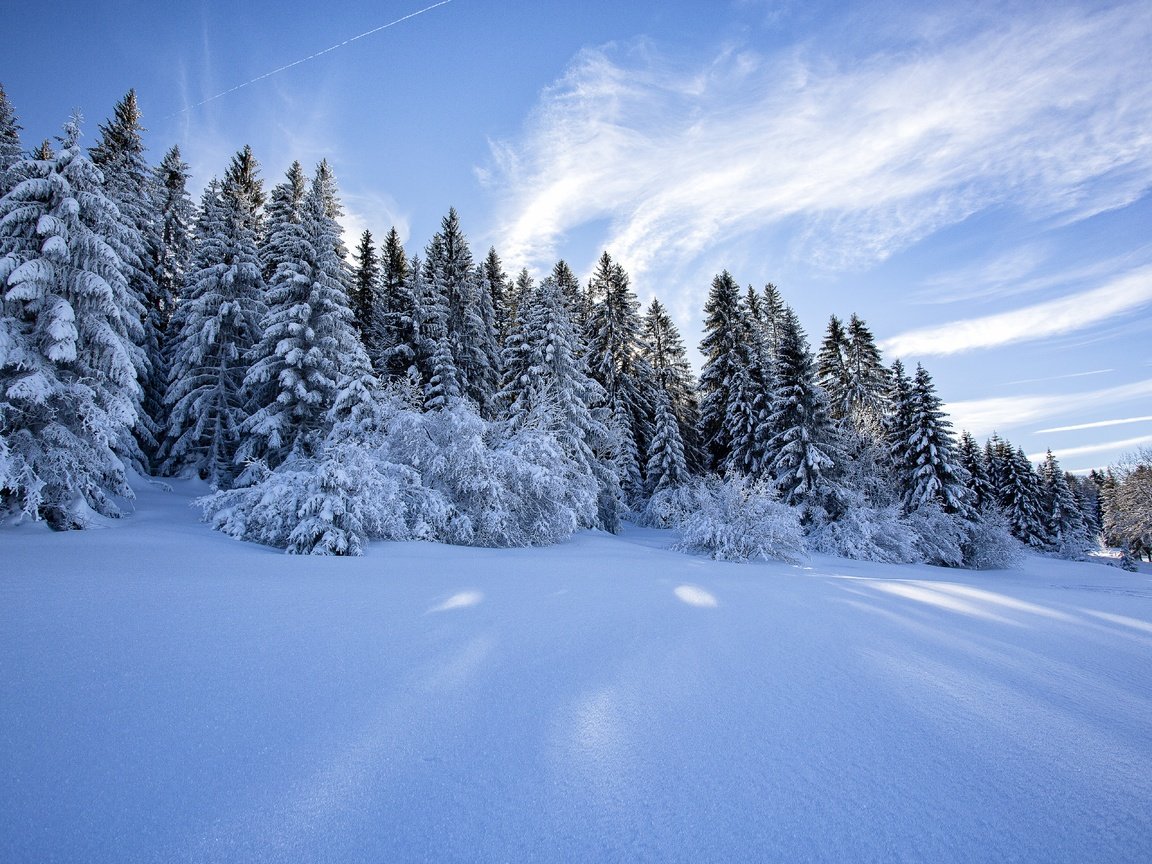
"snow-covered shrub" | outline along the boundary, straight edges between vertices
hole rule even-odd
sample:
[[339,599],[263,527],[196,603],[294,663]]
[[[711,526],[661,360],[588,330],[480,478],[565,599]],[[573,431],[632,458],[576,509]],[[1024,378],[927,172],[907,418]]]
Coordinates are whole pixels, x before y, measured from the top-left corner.
[[990,508],[980,512],[977,519],[965,522],[966,535],[962,544],[963,548],[964,566],[973,569],[1006,569],[1019,566],[1023,558],[1024,546],[1012,536],[1008,520],[999,509]]
[[677,528],[690,516],[699,510],[702,498],[702,488],[699,482],[688,482],[678,485],[665,487],[654,493],[637,515],[637,523],[645,527],[662,528]]
[[682,540],[672,548],[693,553],[708,553],[712,559],[738,561],[754,559],[779,560],[794,563],[804,558],[804,541],[797,510],[777,501],[773,488],[763,483],[756,483],[745,477],[733,476],[722,482],[702,482],[699,486],[699,508],[681,523]]
[[966,538],[965,520],[960,516],[947,513],[934,502],[927,502],[905,517],[905,522],[913,533],[916,559],[929,564],[951,567],[964,567],[963,543]]
[[851,559],[874,561],[884,563],[911,563],[918,560],[916,533],[901,516],[898,506],[875,507],[868,504],[859,492],[848,492],[844,511],[835,520],[822,520],[813,526],[807,539],[809,550]]

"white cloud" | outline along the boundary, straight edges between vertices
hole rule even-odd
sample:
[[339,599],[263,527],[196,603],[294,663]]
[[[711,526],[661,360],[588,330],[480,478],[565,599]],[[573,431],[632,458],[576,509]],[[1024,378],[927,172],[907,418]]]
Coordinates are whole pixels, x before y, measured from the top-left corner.
[[561,81],[545,91],[521,141],[494,144],[492,165],[483,172],[502,200],[498,245],[509,261],[548,266],[569,231],[586,224],[607,220],[606,247],[634,273],[679,267],[715,244],[771,226],[788,226],[794,256],[832,268],[878,259],[986,207],[1011,200],[1039,215],[1077,217],[1130,202],[1144,191],[1152,162],[1152,78],[1145,73],[1152,23],[1147,6],[1136,3],[1092,12],[1044,7],[1011,22],[973,28],[965,19],[907,28],[912,44],[838,65],[811,45],[774,57],[727,49],[703,68],[684,68],[666,61],[645,44],[627,52],[612,48],[581,53]]
[[951,402],[946,407],[955,427],[968,430],[976,437],[983,437],[995,431],[1032,423],[1038,420],[1063,414],[1081,414],[1104,406],[1152,396],[1152,378],[1141,381],[1099,390],[1057,395],[1026,395]]
[[1152,415],[1136,417],[1115,419],[1065,426],[1054,427],[1036,430],[1037,434],[1077,431],[1137,423],[1152,422]]
[[[1152,443],[1152,435],[1146,435],[1127,439],[1084,446],[1061,448],[1053,448],[1053,454],[1059,460],[1090,454],[1132,450],[1140,446]],[[1046,452],[1029,454],[1028,458],[1035,463],[1046,459]]]
[[882,350],[897,356],[937,356],[1042,339],[1081,330],[1152,302],[1152,264],[1115,278],[1101,287],[1004,313],[957,321],[900,334],[882,342]]

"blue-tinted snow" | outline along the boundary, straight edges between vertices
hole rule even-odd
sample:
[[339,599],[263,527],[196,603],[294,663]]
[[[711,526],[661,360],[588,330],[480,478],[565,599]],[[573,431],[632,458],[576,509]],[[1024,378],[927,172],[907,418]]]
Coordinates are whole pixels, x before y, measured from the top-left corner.
[[37,525],[0,530],[0,860],[7,862],[782,861],[1152,861],[1152,577],[1102,566],[1031,558],[1023,571],[974,573],[816,558],[804,566],[718,563],[665,551],[669,535],[629,528],[620,538],[588,532],[561,546],[538,550],[482,550],[423,544],[374,544],[362,559],[297,558],[229,539],[200,524],[188,502],[195,489],[177,483],[177,491],[142,490],[136,514],[102,529],[55,535]]

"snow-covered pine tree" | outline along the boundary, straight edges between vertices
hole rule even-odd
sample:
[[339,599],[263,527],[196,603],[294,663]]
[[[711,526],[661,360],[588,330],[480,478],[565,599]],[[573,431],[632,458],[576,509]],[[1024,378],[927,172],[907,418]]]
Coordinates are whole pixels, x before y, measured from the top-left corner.
[[653,495],[663,490],[682,486],[690,480],[691,475],[685,451],[680,422],[673,408],[672,401],[667,391],[662,388],[657,391],[657,397],[653,435],[649,446],[645,471],[648,496]]
[[492,299],[494,318],[494,325],[498,342],[501,346],[505,343],[515,315],[515,310],[511,301],[509,279],[503,268],[501,260],[495,248],[491,246],[486,257],[480,265],[482,280],[486,282],[488,292]]
[[245,378],[245,391],[251,395],[250,414],[243,428],[247,437],[237,454],[240,459],[263,459],[272,469],[294,453],[310,457],[323,439],[328,412],[336,398],[340,382],[369,370],[370,363],[355,330],[347,291],[345,262],[338,257],[340,227],[330,213],[329,179],[318,169],[305,198],[300,225],[282,225],[284,249],[293,249],[288,259],[280,264],[268,292],[268,311],[262,323],[262,335],[252,354],[253,362]]
[[579,332],[583,332],[586,327],[589,311],[586,297],[578,279],[568,264],[562,258],[554,266],[551,274],[567,304],[574,324]]
[[[499,387],[500,373],[499,348],[491,317],[486,314],[470,249],[461,230],[457,213],[453,207],[441,222],[441,229],[427,248],[425,262],[425,279],[444,310],[443,334],[454,367],[454,374],[462,396],[472,401],[484,418],[494,415],[494,398]],[[441,362],[438,377],[445,380],[447,371]]]
[[261,263],[247,210],[248,200],[221,192],[221,184],[213,179],[204,192],[197,221],[195,254],[188,269],[183,301],[173,319],[168,387],[165,398],[169,413],[164,449],[163,472],[170,475],[195,474],[215,487],[228,487],[238,471],[235,459],[247,413],[242,385],[249,366],[249,354],[259,335],[264,312],[265,285],[261,273]]
[[760,312],[765,344],[770,356],[774,359],[780,347],[785,327],[792,323],[796,323],[794,314],[788,305],[784,301],[776,285],[767,282],[763,290],[763,297],[760,307]]
[[846,333],[847,338],[845,360],[847,369],[848,391],[843,395],[842,408],[851,419],[858,433],[867,438],[878,441],[883,437],[883,419],[886,408],[886,399],[890,384],[888,370],[884,367],[880,351],[870,330],[862,319],[854,313],[850,316]]
[[903,505],[905,512],[913,512],[931,503],[941,506],[945,513],[967,516],[974,515],[971,502],[972,496],[965,484],[964,472],[955,455],[951,432],[951,424],[943,410],[930,375],[924,367],[918,364],[912,387],[909,423],[909,437],[903,449],[905,462],[903,468],[908,474],[903,483],[905,490]]
[[611,422],[618,434],[617,467],[628,504],[635,504],[644,495],[641,458],[650,439],[655,397],[652,371],[642,356],[641,324],[638,299],[631,289],[629,277],[621,266],[604,251],[589,285],[591,312],[585,333],[589,371],[605,390]]
[[802,508],[801,521],[807,524],[823,515],[835,519],[840,509],[841,492],[837,477],[844,459],[834,424],[829,416],[826,393],[815,383],[815,365],[803,332],[794,315],[783,315],[780,328],[768,429],[773,434],[767,449],[771,460],[769,472],[784,503]]
[[518,308],[519,320],[514,324],[504,356],[504,384],[500,396],[511,432],[533,427],[552,434],[576,467],[569,483],[595,481],[597,510],[586,526],[618,531],[620,485],[613,465],[613,443],[603,408],[606,394],[598,383],[587,374],[581,333],[573,322],[564,289],[550,276],[533,288]]
[[[0,86],[0,197],[6,194],[16,182],[16,177],[9,172],[22,160],[22,148],[20,136],[21,127],[18,122],[13,108],[1,83]],[[0,254],[4,254],[4,250],[0,248]]]
[[422,284],[419,266],[411,267],[397,231],[393,225],[386,236],[380,255],[379,300],[374,314],[375,336],[373,342],[376,351],[370,358],[381,377],[385,382],[405,380],[409,375],[409,370],[416,368],[418,339],[417,312],[418,301],[414,279]]
[[159,235],[160,222],[152,174],[144,157],[143,132],[135,90],[130,90],[114,109],[113,117],[100,127],[100,138],[90,151],[90,159],[103,174],[105,194],[116,204],[120,215],[122,248],[118,250],[125,266],[129,287],[144,308],[141,345],[145,362],[136,370],[143,392],[141,411],[134,432],[148,466],[154,467],[164,424],[163,397],[167,379],[162,342],[174,304],[174,297],[162,291],[157,279],[161,239]]
[[887,445],[893,483],[902,502],[910,492],[909,482],[913,460],[909,447],[913,432],[913,391],[912,380],[905,371],[903,363],[898,359],[893,362],[889,376],[889,389],[886,397],[887,413],[883,419],[884,440]]
[[[660,390],[666,394],[670,409],[676,418],[681,445],[689,470],[700,470],[702,460],[696,435],[699,412],[696,385],[679,330],[663,305],[654,297],[644,316],[641,337],[642,354],[654,372],[658,402]],[[650,444],[649,462],[652,448]],[[656,421],[659,415],[658,404]]]
[[[280,264],[289,260],[293,250],[287,243],[291,233],[284,230],[285,225],[301,223],[303,202],[307,192],[308,180],[299,162],[294,161],[286,173],[285,180],[273,187],[270,194],[264,220],[267,230],[260,245],[263,279],[270,285]],[[237,195],[236,190],[246,188],[238,184],[232,187],[232,197],[249,207],[253,199],[250,194]],[[248,228],[252,229],[254,222],[249,218]]]
[[997,504],[996,490],[990,479],[985,456],[974,437],[965,429],[961,434],[957,457],[958,462],[965,472],[967,486],[972,496],[972,505],[978,511],[983,511]]
[[1090,546],[1089,535],[1077,499],[1050,448],[1041,469],[1042,496],[1046,535],[1054,551],[1064,557],[1075,558],[1083,556]]
[[713,278],[705,308],[705,335],[699,348],[704,360],[699,382],[700,402],[700,441],[706,467],[714,471],[722,470],[727,463],[732,446],[728,416],[734,401],[740,370],[745,357],[740,343],[743,337],[740,289],[727,270]]
[[769,450],[769,442],[773,435],[768,421],[776,361],[767,349],[762,310],[756,294],[750,287],[741,306],[738,324],[740,334],[735,347],[737,359],[730,403],[726,412],[727,436],[732,448],[723,467],[726,473],[739,473],[757,482],[768,474],[773,455]]
[[520,309],[523,304],[529,302],[536,288],[536,283],[534,279],[526,268],[522,268],[510,284],[507,295],[507,299],[511,312],[510,326],[514,326],[521,319]]
[[1001,506],[1008,518],[1011,531],[1015,537],[1033,548],[1045,549],[1049,546],[1043,510],[1042,492],[1039,478],[1022,448],[1017,448],[1014,453],[1006,443],[1007,457],[1003,462],[1003,472],[1002,485],[999,490]]
[[5,466],[0,472],[4,508],[43,518],[56,527],[82,527],[81,503],[105,515],[119,514],[111,495],[131,496],[122,459],[135,450],[130,431],[136,425],[141,395],[136,372],[147,364],[141,348],[143,309],[124,276],[126,270],[117,250],[124,247],[120,215],[115,204],[104,194],[102,176],[79,143],[81,119],[74,117],[65,127],[59,152],[50,160],[25,159],[14,169],[21,180],[0,202],[0,285],[4,288],[0,332],[0,440]]
[[848,362],[849,344],[848,338],[842,322],[836,315],[831,315],[825,336],[817,356],[817,382],[828,394],[830,414],[835,421],[849,420],[852,412],[851,397],[851,380]]
[[[170,319],[182,295],[185,277],[194,251],[194,230],[196,219],[196,211],[187,187],[190,171],[188,164],[183,161],[178,146],[173,146],[154,170],[152,187],[155,191],[159,241],[155,277],[159,295],[169,301]],[[170,356],[170,346],[166,338],[161,340],[165,348],[165,364]],[[164,323],[166,336],[170,320]]]
[[259,176],[259,163],[255,158],[249,145],[245,145],[242,149],[234,155],[226,172],[222,184],[222,194],[229,198],[234,198],[240,202],[239,212],[244,214],[247,228],[252,231],[258,246],[262,246],[264,240],[265,224],[264,206],[266,198],[263,188],[263,181]]
[[356,265],[353,272],[353,283],[350,300],[352,304],[357,331],[370,358],[377,354],[374,338],[377,330],[374,314],[379,305],[379,289],[380,269],[378,257],[370,230],[366,230],[362,233],[358,246],[353,254]]

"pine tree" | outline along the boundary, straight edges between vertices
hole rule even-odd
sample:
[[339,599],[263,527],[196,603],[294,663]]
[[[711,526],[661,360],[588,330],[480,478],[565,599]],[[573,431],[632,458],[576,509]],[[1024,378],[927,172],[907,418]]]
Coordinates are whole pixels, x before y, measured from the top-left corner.
[[847,420],[852,414],[851,392],[852,388],[848,357],[850,348],[847,334],[838,316],[831,315],[825,337],[817,356],[817,383],[828,393],[830,414],[834,420]]
[[880,351],[871,332],[862,320],[854,312],[850,317],[846,333],[845,358],[847,389],[841,396],[841,410],[845,416],[850,417],[859,435],[872,440],[878,440],[883,437],[883,419],[886,408],[886,397],[890,386],[888,370],[883,365]]
[[642,356],[641,326],[638,300],[630,287],[630,281],[624,269],[604,252],[588,288],[592,307],[586,331],[587,354],[590,373],[605,390],[611,421],[619,437],[617,463],[625,495],[629,503],[635,503],[643,496],[643,480],[640,454],[645,452],[650,438],[655,396],[652,371]]
[[371,357],[376,354],[374,338],[377,329],[374,314],[379,304],[378,299],[380,271],[379,261],[370,231],[366,230],[361,234],[360,242],[354,254],[356,265],[353,276],[353,286],[350,299],[352,304],[356,326],[367,353]]
[[683,485],[691,478],[679,419],[673,409],[672,402],[666,390],[660,389],[657,394],[654,431],[648,450],[648,456],[645,469],[648,495],[652,495],[664,489]]
[[245,227],[252,231],[258,245],[262,245],[264,238],[264,206],[266,199],[263,189],[263,181],[259,176],[259,165],[252,152],[250,146],[246,145],[234,155],[225,174],[222,186],[222,194],[239,202],[238,212],[242,214],[246,222]]
[[146,460],[153,461],[157,453],[164,423],[163,396],[167,380],[162,341],[174,303],[174,297],[162,291],[157,279],[161,240],[158,230],[160,221],[156,205],[158,196],[153,184],[153,177],[145,161],[139,110],[134,89],[115,106],[112,120],[100,126],[101,137],[89,153],[92,161],[103,174],[105,192],[118,208],[122,229],[122,246],[119,250],[129,287],[146,311],[142,324],[143,362],[136,371],[143,388],[142,410],[134,431]]
[[589,313],[587,299],[575,274],[564,260],[560,260],[554,265],[551,275],[555,281],[569,309],[574,324],[581,333],[585,330]]
[[4,196],[15,184],[17,178],[9,173],[22,160],[22,149],[20,134],[22,128],[19,124],[2,84],[0,84],[0,197]]
[[[307,193],[308,183],[306,175],[298,161],[294,161],[286,173],[285,180],[272,189],[264,219],[267,230],[260,247],[263,277],[266,283],[270,284],[280,264],[289,260],[294,250],[285,244],[292,233],[284,230],[285,226],[292,224],[299,225],[302,219],[303,203]],[[232,187],[236,190],[245,189],[245,193],[237,195],[234,191],[232,197],[250,207],[254,198],[242,183]],[[254,221],[248,217],[247,225],[255,238]]]
[[1056,551],[1067,557],[1079,557],[1089,548],[1089,534],[1082,515],[1079,504],[1065,474],[1061,469],[1050,448],[1041,469],[1042,497],[1046,537]]
[[1049,546],[1043,511],[1042,493],[1039,478],[1022,448],[1017,448],[1014,452],[1005,442],[1003,455],[997,455],[1002,473],[1001,484],[999,488],[1000,504],[1008,518],[1012,534],[1032,548],[1044,549]]
[[727,270],[713,278],[705,308],[705,336],[699,348],[704,360],[699,383],[700,397],[700,440],[707,467],[715,471],[727,464],[732,447],[728,418],[739,383],[738,379],[743,361],[741,341],[743,334],[739,288]]
[[[444,310],[443,337],[454,368],[452,373],[462,396],[473,402],[485,418],[494,415],[494,399],[499,386],[500,374],[499,349],[489,307],[487,311],[477,283],[477,273],[467,241],[460,229],[459,218],[454,208],[442,221],[440,230],[426,250],[425,279]],[[446,382],[447,368],[440,362],[437,377]],[[436,353],[440,357],[444,352],[438,348]]]
[[768,473],[774,455],[769,452],[769,443],[773,433],[768,421],[774,381],[774,371],[778,358],[772,358],[765,342],[762,311],[756,293],[750,289],[739,312],[738,324],[739,336],[734,349],[736,353],[735,374],[731,390],[731,401],[726,412],[727,438],[731,443],[729,455],[723,466],[725,472],[742,474],[756,482]]
[[329,191],[324,173],[317,171],[303,204],[301,223],[281,226],[285,236],[277,240],[294,251],[278,268],[268,292],[268,311],[262,323],[263,334],[252,354],[254,361],[245,378],[245,391],[251,395],[250,415],[243,428],[247,437],[237,456],[243,459],[260,458],[273,469],[291,455],[313,456],[323,439],[328,411],[334,403],[342,380],[364,374],[370,364],[354,327],[345,278],[345,263],[337,256],[339,225],[329,214]]
[[990,479],[985,456],[971,434],[965,430],[961,434],[958,452],[958,463],[964,470],[967,484],[972,496],[972,506],[978,511],[983,511],[996,504],[996,491]]
[[502,263],[494,246],[490,248],[481,266],[481,279],[486,282],[488,291],[492,299],[494,314],[494,325],[499,343],[503,344],[507,338],[515,315],[515,309],[511,301],[509,280],[503,269]]
[[911,403],[909,407],[909,436],[904,448],[904,470],[908,473],[902,485],[906,489],[903,502],[905,512],[912,512],[930,503],[939,504],[945,512],[967,516],[975,515],[970,503],[972,496],[966,487],[964,473],[955,456],[950,424],[943,410],[930,375],[919,363],[911,391]]
[[103,515],[115,515],[119,512],[110,495],[132,496],[125,477],[123,458],[136,451],[129,431],[136,425],[141,394],[136,373],[146,362],[141,349],[143,308],[128,285],[118,249],[124,246],[121,221],[115,204],[104,195],[101,174],[79,144],[79,117],[67,123],[59,152],[50,160],[24,159],[15,169],[21,180],[0,202],[0,284],[5,287],[0,328],[0,451],[6,454],[0,474],[0,495],[6,508],[17,508],[60,527],[80,527],[75,509],[81,500]]
[[679,436],[687,466],[700,470],[702,459],[696,438],[699,409],[696,387],[684,344],[677,327],[661,303],[654,297],[643,319],[641,342],[643,356],[654,373],[654,383],[658,385],[657,398],[658,404],[661,391],[666,395],[669,407],[676,419]]
[[[168,304],[168,319],[172,316],[182,294],[185,278],[194,250],[193,234],[196,217],[195,209],[187,188],[190,168],[182,159],[179,148],[173,145],[153,173],[153,186],[157,195],[156,207],[158,222],[159,247],[156,263],[156,282],[159,296]],[[166,362],[169,354],[168,340],[164,338]],[[164,331],[167,335],[168,320]]]
[[613,445],[603,406],[607,395],[587,371],[580,332],[574,324],[563,288],[553,278],[546,278],[528,294],[518,308],[518,318],[504,353],[505,380],[500,395],[512,431],[534,426],[552,434],[577,467],[576,476],[569,482],[578,482],[580,477],[593,479],[596,485],[597,514],[589,526],[611,531],[618,530],[618,502],[620,486],[612,460]]
[[837,476],[844,458],[828,411],[826,394],[815,382],[815,367],[803,332],[793,314],[782,317],[777,350],[774,386],[770,409],[769,426],[772,436],[769,446],[771,461],[770,472],[784,504],[802,507],[802,521],[810,522],[822,512],[835,519],[840,509],[841,492]]
[[196,252],[188,270],[185,298],[173,323],[169,382],[165,398],[169,411],[163,470],[168,474],[194,473],[214,486],[228,486],[237,473],[235,458],[247,416],[243,383],[248,368],[249,354],[257,339],[263,314],[265,289],[257,247],[246,212],[247,202],[221,193],[220,182],[213,180],[204,192],[196,228]]
[[883,433],[895,487],[902,502],[910,493],[909,479],[914,461],[909,446],[914,431],[913,422],[913,391],[912,380],[906,373],[902,362],[897,360],[892,363],[889,378],[889,388],[886,398],[888,412],[883,419]]
[[376,335],[374,340],[375,352],[370,358],[384,381],[403,381],[417,362],[418,329],[417,324],[417,298],[412,280],[419,277],[420,268],[410,266],[396,229],[393,225],[386,236],[381,252],[379,288],[379,298],[374,318]]

